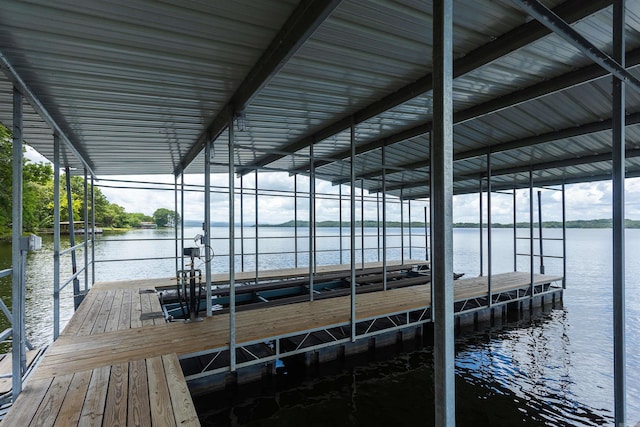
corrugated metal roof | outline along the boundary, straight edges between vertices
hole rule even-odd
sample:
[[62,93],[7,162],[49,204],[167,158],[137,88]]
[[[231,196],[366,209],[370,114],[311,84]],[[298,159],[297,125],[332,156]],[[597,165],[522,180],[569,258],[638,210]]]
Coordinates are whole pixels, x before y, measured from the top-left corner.
[[[308,4],[294,0],[234,1],[182,1],[145,2],[140,0],[32,1],[4,0],[0,17],[0,51],[85,159],[97,175],[171,173],[179,169],[215,118],[221,117],[238,89],[274,45],[288,41],[281,31]],[[425,195],[429,161],[428,128],[431,117],[431,2],[412,0],[345,0],[311,33],[304,36],[274,75],[269,75],[243,111],[244,123],[237,128],[235,162],[244,172],[256,168],[306,174],[309,169],[309,143],[313,143],[317,177],[344,183],[350,176],[350,121],[356,122],[356,172],[370,191],[382,189],[381,145],[385,144],[387,186],[392,194],[414,197]],[[548,33],[508,0],[460,0],[454,6],[454,108],[459,121],[454,128],[456,193],[477,191],[480,177],[486,176],[486,152],[491,146],[494,187],[528,186],[528,173],[519,169],[535,164],[534,180],[543,183],[607,178],[611,164],[597,156],[610,153],[610,135],[605,122],[611,117],[610,78],[603,72],[597,73],[589,60],[558,36]],[[605,52],[611,47],[611,8],[606,1],[545,1],[548,7],[559,7],[580,33]],[[53,158],[52,131],[30,106],[25,107],[25,140],[49,159]],[[632,72],[640,76],[640,2],[627,2],[627,51],[632,52]],[[223,131],[213,145],[213,172],[226,172],[228,158],[227,133]],[[11,80],[0,78],[0,121],[11,127]],[[640,118],[626,128],[630,150],[639,148]],[[640,95],[627,90],[628,113],[640,113]],[[628,163],[629,175],[640,174],[640,162],[633,151]],[[83,168],[67,146],[62,156],[72,168]],[[186,171],[201,174],[204,159],[200,154]]]

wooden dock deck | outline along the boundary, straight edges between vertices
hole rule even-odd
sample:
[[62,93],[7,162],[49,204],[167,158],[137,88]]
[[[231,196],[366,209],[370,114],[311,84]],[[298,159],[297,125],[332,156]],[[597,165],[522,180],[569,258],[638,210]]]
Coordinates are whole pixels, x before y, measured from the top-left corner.
[[[93,287],[56,342],[52,344],[26,384],[23,392],[2,422],[3,426],[95,425],[198,426],[199,422],[179,361],[180,356],[229,345],[229,314],[216,314],[197,323],[165,322],[161,315],[161,308],[153,288],[170,283],[169,279],[99,283]],[[242,311],[236,314],[236,343],[251,342],[285,334],[349,322],[350,296]],[[428,306],[431,302],[429,285],[420,285],[358,295],[356,299],[357,318],[361,319]],[[486,295],[486,277],[456,281],[455,300]],[[492,286],[495,292],[526,286],[530,283],[530,273],[507,273],[493,276]],[[535,275],[535,284],[555,282],[562,277]]]

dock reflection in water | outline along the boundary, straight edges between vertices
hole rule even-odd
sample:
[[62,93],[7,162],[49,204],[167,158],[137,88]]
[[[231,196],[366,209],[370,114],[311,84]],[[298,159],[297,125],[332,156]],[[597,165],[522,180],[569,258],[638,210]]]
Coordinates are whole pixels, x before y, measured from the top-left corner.
[[[337,365],[320,367],[319,372],[294,371],[268,385],[245,386],[233,392],[220,392],[196,398],[195,402],[203,425],[214,426],[246,425],[251,426],[400,426],[433,425],[434,412],[432,347],[426,347],[406,353],[396,353],[397,349],[379,352]],[[613,421],[610,411],[586,405],[587,397],[575,395],[575,375],[582,375],[572,368],[570,344],[566,329],[566,312],[562,309],[555,309],[532,319],[512,322],[499,329],[488,329],[461,337],[457,340],[456,369],[457,424],[465,426],[564,425],[586,426],[610,425]]]

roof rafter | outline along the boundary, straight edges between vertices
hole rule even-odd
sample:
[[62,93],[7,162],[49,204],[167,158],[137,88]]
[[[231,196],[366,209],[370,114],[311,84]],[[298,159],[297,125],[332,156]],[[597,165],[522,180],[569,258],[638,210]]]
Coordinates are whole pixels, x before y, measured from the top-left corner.
[[[477,105],[455,113],[453,119],[454,125],[459,124],[491,114],[516,105],[583,84],[610,74],[599,65],[594,64],[556,77]],[[363,154],[378,149],[384,145],[387,146],[426,134],[431,130],[432,121],[429,121],[389,136],[372,141],[356,147],[356,154]],[[640,49],[628,52],[626,61],[628,67],[640,66]],[[347,159],[350,155],[350,150],[345,150],[331,155],[331,159]],[[319,160],[314,162],[315,169],[333,163],[328,160]],[[292,173],[298,173],[308,170],[311,165],[305,164],[293,170]],[[377,174],[382,174],[380,169]]]
[[[292,153],[312,144],[330,137],[348,128],[353,123],[358,124],[412,99],[432,89],[432,74],[428,73],[414,82],[401,88],[351,115],[338,120],[321,129],[286,146],[281,150]],[[551,33],[551,31],[537,21],[532,20],[508,32],[462,57],[454,61],[454,78],[461,76],[512,52],[528,45]],[[609,6],[612,0],[569,0],[554,9],[554,12],[568,22],[574,22]],[[276,161],[286,156],[280,154],[268,154],[249,164],[247,170],[252,170]],[[240,168],[239,173],[246,173],[246,169]]]
[[[593,122],[577,126],[567,128],[529,137],[509,141],[474,149],[454,153],[454,162],[482,156],[492,153],[492,154],[565,139],[610,130],[612,125],[612,120],[609,119],[601,121]],[[400,165],[394,165],[386,168],[387,175],[391,174],[397,171],[413,170],[428,167],[431,159],[428,158],[406,164]],[[640,113],[635,113],[626,116],[626,126],[628,126],[640,124]],[[357,178],[367,179],[371,179],[382,175],[382,168],[361,174]],[[341,180],[332,182],[334,184],[342,184]]]
[[326,19],[339,5],[342,0],[319,1],[307,0],[302,0],[242,82],[226,105],[217,114],[200,134],[185,156],[179,162],[174,171],[175,176],[182,173],[204,148],[207,142],[215,140],[227,129],[229,121],[237,112],[243,111],[264,86],[270,81]]

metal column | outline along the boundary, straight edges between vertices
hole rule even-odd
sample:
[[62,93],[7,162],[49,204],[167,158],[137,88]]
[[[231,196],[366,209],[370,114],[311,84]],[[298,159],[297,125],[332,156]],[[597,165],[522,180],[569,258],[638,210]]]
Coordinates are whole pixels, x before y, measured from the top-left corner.
[[361,179],[361,222],[361,264],[363,271],[365,267],[365,237],[364,232],[365,234],[364,225],[364,181],[365,180]]
[[54,243],[53,257],[54,265],[54,279],[53,302],[54,315],[53,324],[53,339],[55,340],[59,337],[60,319],[60,250],[61,246],[60,239],[60,213],[61,209],[60,196],[60,137],[55,133],[53,137],[54,145],[54,164],[53,168],[54,190],[54,237],[53,235]]
[[182,254],[179,254],[178,231],[178,223],[177,219],[178,207],[178,185],[177,174],[174,178],[174,224],[175,246],[175,264],[176,276],[179,269],[179,260]]
[[533,174],[531,168],[529,171],[529,202],[530,220],[529,222],[530,232],[529,236],[530,240],[530,294],[531,301],[534,293],[534,228],[533,224],[534,218],[533,186]]
[[431,181],[433,236],[432,274],[434,286],[433,307],[435,314],[434,336],[435,410],[435,425],[455,427],[455,375],[454,330],[452,205],[453,189],[453,132],[452,77],[453,73],[452,56],[452,28],[453,0],[435,0],[433,6],[433,140],[431,148]]
[[401,230],[400,231],[401,243],[400,247],[401,251],[401,264],[404,265],[404,243],[405,245],[404,238],[404,207],[403,194],[403,190],[401,187],[400,192],[400,226]]
[[517,271],[517,217],[516,208],[517,208],[516,204],[517,200],[516,195],[516,189],[513,189],[513,258],[514,272]]
[[567,272],[566,253],[566,208],[565,189],[565,185],[563,182],[562,187],[562,242],[563,264],[563,289],[566,289],[566,276]]
[[339,242],[340,260],[340,264],[343,264],[343,254],[342,227],[342,220],[343,216],[342,211],[342,184],[340,184],[339,187]]
[[23,259],[21,247],[21,241],[23,221],[22,212],[23,186],[23,143],[22,138],[23,116],[23,96],[14,86],[13,93],[13,128],[12,169],[12,318],[12,393],[14,401],[22,391],[22,377],[24,370],[22,361],[25,356],[24,316],[25,288],[24,278],[25,276]]
[[[67,165],[65,168],[65,177],[67,197],[67,207],[69,222],[69,235],[71,251],[72,271],[73,275],[75,276],[77,272],[76,250],[74,249],[75,245],[75,239],[74,218],[72,200],[71,180],[70,169]],[[76,311],[81,301],[79,279],[75,277],[72,279],[73,285],[74,308]]]
[[483,213],[483,180],[484,179],[480,178],[479,183],[479,213],[480,245],[479,259],[480,265],[480,276],[484,276],[484,261],[483,257],[484,253],[484,246]]
[[412,228],[411,221],[411,199],[409,199],[407,204],[408,206],[408,224],[409,244],[409,258],[411,261],[412,257],[412,233],[411,226]]
[[181,174],[181,208],[180,217],[181,215],[180,226],[181,231],[180,234],[181,248],[180,252],[181,260],[181,269],[185,271],[185,263],[183,254],[184,254],[184,210],[185,212],[184,205],[184,198],[185,194],[184,189],[184,171]]
[[95,284],[95,236],[96,232],[95,209],[95,190],[94,177],[95,176],[91,175],[91,222],[92,226],[91,241],[91,265],[92,285]]
[[203,237],[205,264],[206,302],[206,316],[208,317],[212,315],[212,290],[211,277],[212,273],[211,266],[212,259],[211,240],[211,202],[210,198],[211,188],[211,158],[211,141],[207,141],[205,145],[205,151],[204,170],[205,176],[204,182],[205,186],[204,201],[204,222],[203,226],[204,238]]
[[234,160],[234,121],[232,116],[228,128],[228,161],[229,165],[228,176],[229,181],[228,185],[229,197],[229,231],[229,294],[229,332],[230,330],[229,342],[230,372],[236,372],[236,320],[235,281],[235,200],[234,173],[235,169]]
[[89,278],[88,271],[88,248],[89,232],[88,227],[89,223],[88,218],[88,183],[87,185],[88,177],[87,170],[88,169],[84,168],[83,194],[84,198],[84,208],[83,212],[84,226],[84,293],[88,292],[88,282]]
[[539,242],[540,274],[545,274],[544,259],[544,250],[543,233],[542,208],[541,193],[540,189],[537,193],[538,211],[538,224]]
[[254,208],[255,220],[255,277],[255,283],[258,284],[259,278],[259,215],[258,211],[259,207],[258,181],[258,168],[255,171],[255,204]]
[[315,256],[315,245],[314,247],[315,239],[315,173],[313,149],[313,143],[309,145],[310,153],[310,159],[309,204],[309,225],[308,223],[309,231],[309,254],[308,258],[309,262],[309,297],[310,301],[314,301],[314,278]]
[[297,183],[297,173],[294,177],[294,254],[295,260],[294,264],[295,268],[298,268],[298,220],[297,216],[298,212],[298,201],[297,194],[298,196]]
[[356,276],[355,267],[356,263],[355,244],[356,239],[355,232],[355,226],[356,214],[355,209],[356,205],[355,196],[355,182],[356,178],[355,165],[356,148],[355,139],[355,125],[352,120],[350,131],[350,145],[351,149],[350,162],[350,183],[351,187],[350,192],[350,258],[351,262],[350,281],[351,294],[350,303],[351,337],[351,339],[354,343],[356,339],[356,311],[355,307],[356,299]]
[[[625,425],[626,419],[625,324],[625,203],[624,195],[625,163],[625,88],[624,81],[614,76],[613,81],[612,152],[613,202],[613,325],[614,347],[614,405],[615,425],[620,426]],[[625,0],[615,0],[613,6],[613,58],[624,70],[625,64],[625,26],[626,22]]]
[[490,150],[487,154],[487,264],[488,302],[488,307],[491,308],[493,304],[492,289],[492,213],[491,198],[492,200],[491,157]]
[[380,192],[376,193],[376,211],[377,215],[376,220],[377,234],[377,261],[380,262],[380,225]]
[[385,149],[386,145],[384,143],[381,148],[382,172],[382,213],[383,241],[383,250],[382,254],[383,262],[383,290],[387,291],[387,219],[386,212],[387,214],[386,196],[386,156]]
[[244,201],[243,203],[244,197],[244,177],[242,174],[240,177],[240,257],[241,255],[240,262],[241,260],[240,268],[241,272],[245,272],[244,259],[244,253],[245,255],[244,246]]

